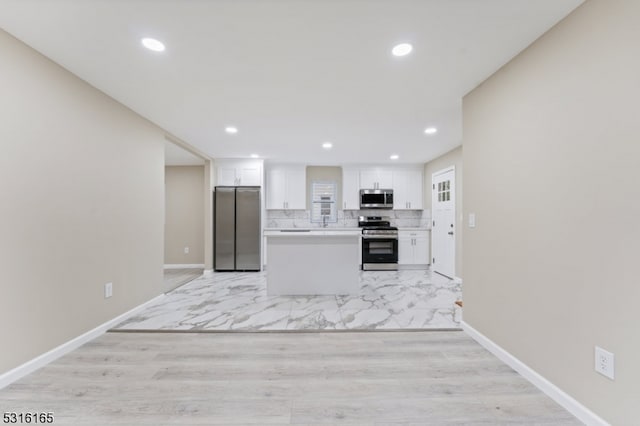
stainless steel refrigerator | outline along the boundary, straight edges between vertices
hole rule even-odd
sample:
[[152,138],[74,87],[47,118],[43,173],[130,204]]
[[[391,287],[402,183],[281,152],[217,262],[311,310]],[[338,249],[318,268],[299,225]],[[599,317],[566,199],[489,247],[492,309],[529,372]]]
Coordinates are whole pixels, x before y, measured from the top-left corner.
[[260,187],[229,187],[217,186],[214,192],[214,223],[215,228],[214,269],[218,271],[260,271],[260,259],[261,239],[260,232],[261,224]]

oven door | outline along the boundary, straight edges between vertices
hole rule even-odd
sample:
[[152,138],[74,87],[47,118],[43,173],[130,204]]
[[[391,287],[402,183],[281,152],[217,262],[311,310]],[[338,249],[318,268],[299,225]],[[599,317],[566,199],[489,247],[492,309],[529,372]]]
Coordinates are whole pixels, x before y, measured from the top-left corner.
[[380,236],[363,236],[362,241],[362,259],[363,269],[373,269],[377,267],[385,269],[397,269],[398,257],[398,239]]

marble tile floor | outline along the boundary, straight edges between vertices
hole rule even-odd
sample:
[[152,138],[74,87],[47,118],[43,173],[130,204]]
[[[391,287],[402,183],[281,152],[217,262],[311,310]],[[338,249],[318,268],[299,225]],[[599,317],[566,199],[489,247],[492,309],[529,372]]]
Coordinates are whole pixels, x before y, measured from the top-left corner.
[[169,291],[179,287],[203,275],[204,269],[200,268],[182,268],[178,269],[165,269],[163,279],[164,277],[164,292]]
[[360,294],[345,296],[268,296],[266,289],[266,272],[238,272],[212,273],[196,279],[170,292],[155,304],[113,328],[119,331],[157,330],[170,331],[277,331],[300,330],[310,331],[347,330],[392,330],[459,329],[459,320],[455,317],[454,302],[461,299],[461,282],[449,279],[427,270],[404,270],[400,271],[360,271]]

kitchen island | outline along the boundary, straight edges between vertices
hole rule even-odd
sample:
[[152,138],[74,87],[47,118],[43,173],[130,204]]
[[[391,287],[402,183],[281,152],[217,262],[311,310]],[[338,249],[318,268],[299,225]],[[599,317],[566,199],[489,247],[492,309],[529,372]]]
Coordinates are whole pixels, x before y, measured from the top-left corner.
[[269,261],[266,273],[268,295],[324,295],[357,294],[359,289],[359,252],[360,232],[322,230],[286,230],[265,233]]

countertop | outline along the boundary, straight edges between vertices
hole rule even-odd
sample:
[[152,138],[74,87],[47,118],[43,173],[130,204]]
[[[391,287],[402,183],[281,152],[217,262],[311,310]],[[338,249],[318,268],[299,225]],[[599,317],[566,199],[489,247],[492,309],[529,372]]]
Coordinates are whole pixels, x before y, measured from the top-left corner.
[[[342,232],[355,232],[360,233],[363,228],[355,227],[331,227],[329,226],[325,228],[320,227],[314,228],[264,228],[264,235],[273,235],[281,233],[286,234],[309,234],[324,235],[339,234]],[[431,231],[431,228],[424,227],[399,226],[398,231]]]
[[347,229],[343,228],[337,230],[330,228],[311,228],[307,229],[303,228],[277,229],[270,228],[272,229],[265,229],[264,236],[269,237],[306,237],[329,236],[358,236],[361,234],[361,230],[356,228]]
[[306,228],[264,228],[264,232],[277,231],[306,231],[359,231],[362,229],[358,227],[310,227]]

